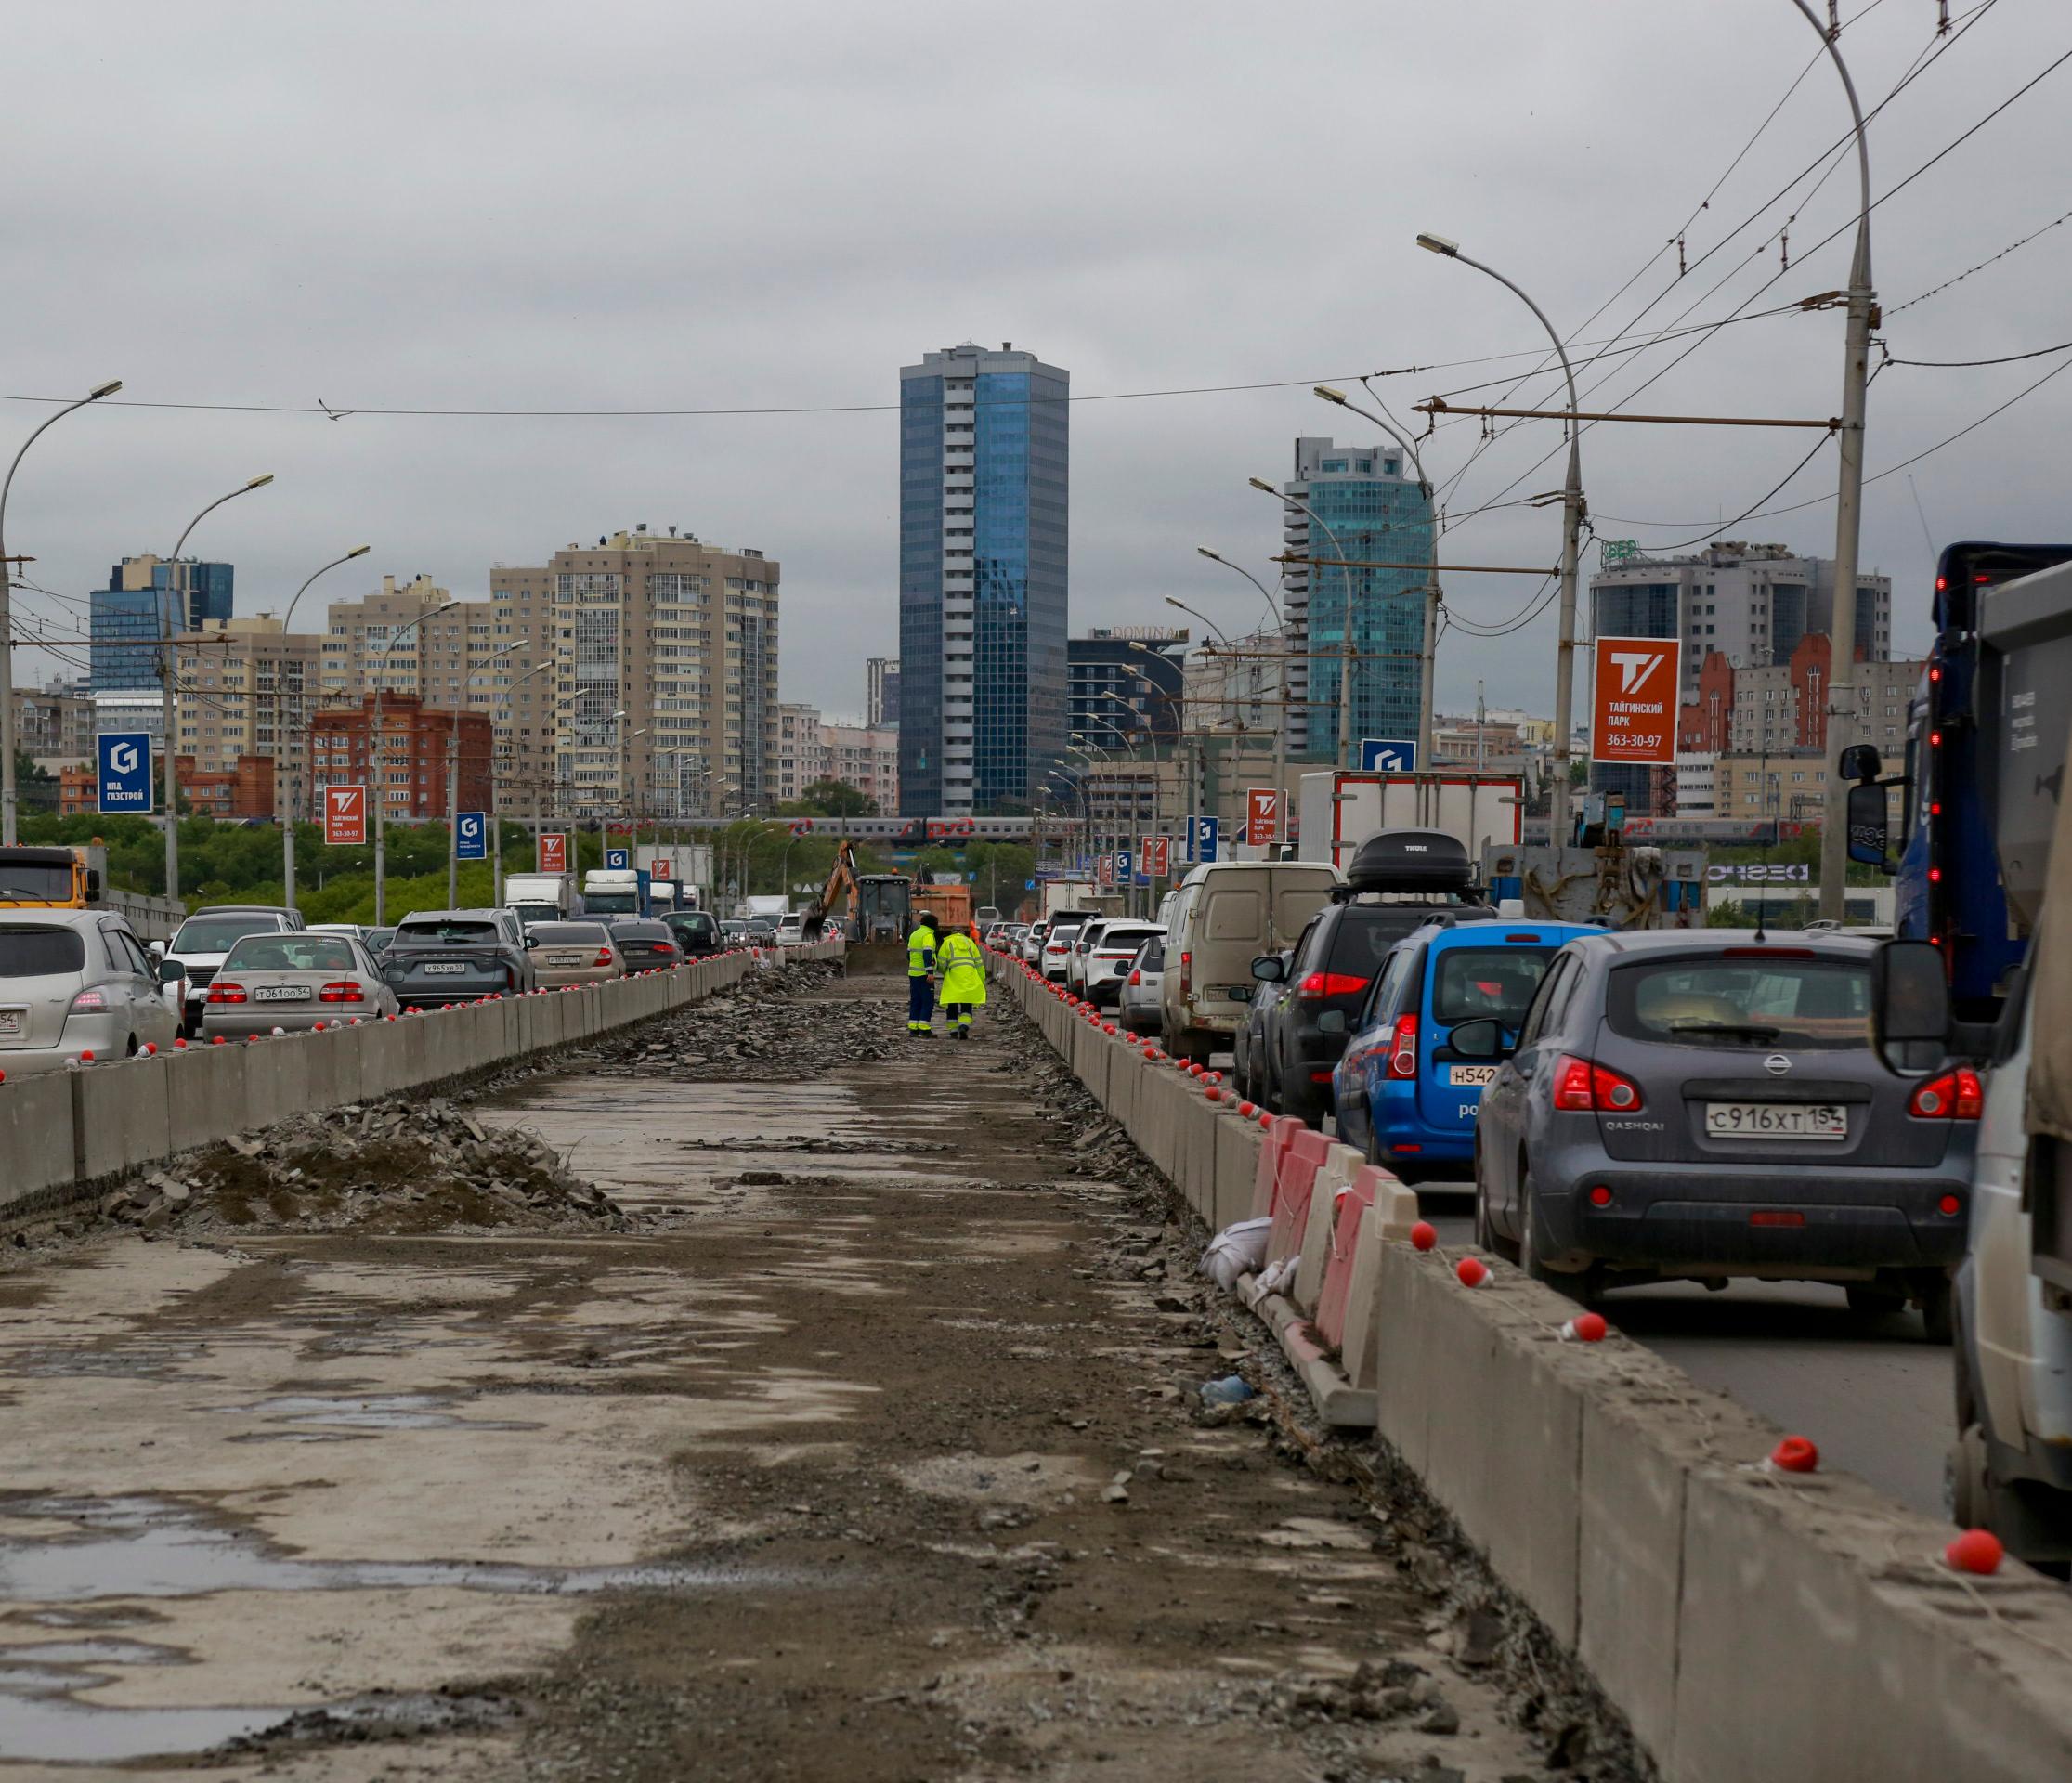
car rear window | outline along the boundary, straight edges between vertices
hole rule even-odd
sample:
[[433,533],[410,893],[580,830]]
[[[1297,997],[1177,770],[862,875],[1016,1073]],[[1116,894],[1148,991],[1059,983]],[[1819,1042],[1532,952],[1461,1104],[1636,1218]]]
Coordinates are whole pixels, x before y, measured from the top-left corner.
[[685,932],[708,938],[716,932],[716,926],[711,917],[699,913],[685,913],[676,918],[672,926]]
[[493,944],[501,940],[501,931],[491,920],[461,920],[409,922],[397,927],[393,944],[398,946],[476,945]]
[[673,944],[674,937],[667,924],[659,921],[644,919],[612,925],[614,932],[622,940],[651,943],[661,942]]
[[1430,918],[1430,910],[1413,906],[1348,905],[1331,930],[1328,959],[1319,963],[1324,970],[1372,978],[1382,969],[1392,947]]
[[1143,943],[1153,937],[1154,931],[1136,928],[1112,928],[1102,933],[1095,944],[1096,952],[1126,952],[1134,955]]
[[543,945],[564,944],[602,945],[607,939],[607,932],[602,925],[591,924],[548,923],[535,925],[530,932]]
[[349,944],[337,937],[306,934],[248,935],[233,945],[226,958],[224,970],[270,970],[332,971],[351,971],[358,968]]
[[1615,1032],[1628,1038],[1735,1048],[1855,1049],[1870,1046],[1870,978],[1868,961],[1779,955],[1763,958],[1665,960],[1620,966],[1609,973],[1606,1018]]
[[1480,1019],[1496,1019],[1506,1028],[1518,1028],[1557,950],[1513,946],[1494,948],[1463,946],[1440,952],[1433,976],[1432,1007],[1434,1021],[1446,1025]]
[[280,932],[281,925],[278,918],[263,915],[197,918],[183,923],[176,937],[170,951],[176,955],[226,953],[238,939],[250,934]]
[[0,978],[29,978],[82,971],[85,958],[84,943],[79,933],[70,928],[10,927],[0,928]]

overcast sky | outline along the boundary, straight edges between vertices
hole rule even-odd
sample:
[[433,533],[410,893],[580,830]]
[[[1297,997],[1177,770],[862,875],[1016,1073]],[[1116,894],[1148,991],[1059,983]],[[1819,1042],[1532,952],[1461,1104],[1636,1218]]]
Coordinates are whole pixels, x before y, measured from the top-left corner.
[[[1844,284],[1854,168],[1744,221],[1843,135],[1847,111],[1832,71],[1816,66],[1688,230],[1680,283],[1673,237],[1819,48],[1790,0],[1284,0],[1283,5],[692,4],[105,4],[9,7],[0,394],[53,397],[121,376],[124,401],[380,409],[760,408],[893,404],[900,364],[956,341],[1012,342],[1070,370],[1075,396],[1284,380],[1288,388],[1074,405],[1072,627],[1171,619],[1166,593],[1249,625],[1257,596],[1192,550],[1205,542],[1269,575],[1278,512],[1245,478],[1284,476],[1297,433],[1349,433],[1308,385],[1541,346],[1531,313],[1483,275],[1415,250],[1419,228],[1448,234],[1524,286],[1579,341],[1724,316],[1778,271],[1787,215],[1792,264],[1752,310]],[[189,549],[236,563],[240,611],[273,607],[325,559],[363,541],[373,553],[318,585],[296,627],[319,629],[320,605],[422,570],[462,594],[486,593],[489,569],[645,520],[782,559],[784,696],[860,710],[864,657],[896,651],[896,449],[892,410],[657,419],[430,418],[215,412],[108,405],[68,418],[26,460],[8,503],[7,550],[34,555],[25,609],[63,634],[84,631],[82,600],[124,553],[164,551],[204,501],[262,471],[279,482],[211,515]],[[1875,274],[1896,358],[1978,359],[2071,340],[2072,223],[1914,308],[1896,308],[2072,205],[2069,63],[1874,214]],[[2069,375],[1867,495],[1863,562],[1894,575],[1899,646],[1922,645],[1934,538],[2063,539]],[[1584,435],[1584,479],[1599,536],[1679,543],[1747,509],[1808,449],[1798,432],[1605,425]],[[1873,189],[1890,189],[2072,46],[2065,0],[1999,0],[1872,124]],[[1839,408],[1843,319],[1833,310],[1727,326],[1629,405],[1640,410],[1825,417]],[[2061,361],[1883,372],[1870,390],[1868,460],[1873,473],[1956,433]],[[1552,706],[1553,609],[1502,640],[1446,639],[1439,703]],[[1844,45],[1868,107],[1935,46],[1935,0],[1848,0]],[[1489,446],[1448,491],[1453,513],[1558,486],[1558,427],[1541,422]],[[1463,564],[1552,564],[1559,511],[1511,506],[1458,522],[1444,554]],[[1832,552],[1831,446],[1776,501],[1816,503],[1726,532]],[[1539,585],[1526,578],[1453,576],[1449,605],[1485,624],[1514,615]],[[1584,408],[1625,399],[1689,340],[1593,365]],[[1414,401],[1536,361],[1515,358],[1380,381],[1400,417]],[[1449,483],[1479,445],[1473,422],[1444,425],[1424,448],[1434,480]],[[0,439],[19,441],[49,410],[0,402]]]

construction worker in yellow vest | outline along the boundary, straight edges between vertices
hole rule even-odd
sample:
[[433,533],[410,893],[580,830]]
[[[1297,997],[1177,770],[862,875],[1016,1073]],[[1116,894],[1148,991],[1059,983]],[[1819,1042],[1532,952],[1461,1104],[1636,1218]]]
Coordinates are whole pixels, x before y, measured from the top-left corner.
[[941,1000],[951,1029],[959,1040],[970,1039],[973,1008],[985,1004],[986,996],[983,949],[971,934],[961,930],[951,929],[937,941],[935,957],[942,975]]
[[915,926],[907,938],[909,968],[909,1015],[907,1029],[910,1037],[933,1037],[934,977],[938,947],[932,912],[923,910],[916,914]]

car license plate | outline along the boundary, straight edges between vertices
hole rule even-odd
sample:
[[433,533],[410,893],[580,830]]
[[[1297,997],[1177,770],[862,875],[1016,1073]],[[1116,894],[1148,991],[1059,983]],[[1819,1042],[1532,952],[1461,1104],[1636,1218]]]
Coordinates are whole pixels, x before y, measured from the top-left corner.
[[466,962],[430,961],[423,963],[422,970],[425,974],[461,974],[469,970]]
[[1451,1087],[1485,1087],[1493,1081],[1497,1068],[1493,1065],[1454,1065],[1450,1067],[1448,1082]]
[[1823,1140],[1841,1141],[1847,1138],[1847,1117],[1845,1106],[1833,1104],[1741,1102],[1707,1102],[1704,1115],[1708,1137]]
[[19,1036],[23,1031],[25,1009],[0,1009],[0,1035]]
[[256,986],[253,993],[253,1000],[260,1002],[309,1001],[311,992],[307,985]]

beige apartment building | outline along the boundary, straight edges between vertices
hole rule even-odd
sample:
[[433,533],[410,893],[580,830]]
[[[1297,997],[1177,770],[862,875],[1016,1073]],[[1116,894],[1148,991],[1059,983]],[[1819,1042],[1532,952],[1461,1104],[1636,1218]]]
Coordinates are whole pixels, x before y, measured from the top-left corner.
[[180,755],[192,757],[198,774],[236,773],[241,755],[273,758],[282,808],[307,817],[311,810],[306,764],[307,720],[325,701],[319,687],[326,639],[313,633],[285,633],[279,618],[262,616],[210,621],[179,638],[177,712]]
[[765,772],[773,803],[798,801],[814,783],[830,779],[851,787],[876,801],[880,814],[897,813],[899,734],[896,726],[874,726],[827,720],[812,705],[785,703],[774,707],[768,726]]
[[[551,715],[525,724],[520,716],[550,709],[520,702],[533,684],[516,690],[507,704],[514,774],[552,759],[555,809],[579,816],[649,814],[716,815],[763,808],[776,798],[767,770],[768,727],[777,705],[779,565],[754,549],[721,550],[676,529],[654,534],[643,527],[608,535],[591,547],[571,542],[541,566],[501,566],[491,571],[491,644],[496,625],[554,627],[555,670],[536,679],[553,685]],[[515,630],[503,644],[539,635]]]

